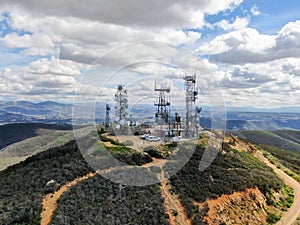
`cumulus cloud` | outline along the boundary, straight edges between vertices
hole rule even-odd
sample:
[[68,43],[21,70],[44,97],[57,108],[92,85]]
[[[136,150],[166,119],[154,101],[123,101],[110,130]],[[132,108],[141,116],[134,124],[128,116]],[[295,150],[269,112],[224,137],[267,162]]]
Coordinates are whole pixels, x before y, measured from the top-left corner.
[[66,0],[40,1],[36,0],[29,0],[14,2],[8,0],[4,2],[9,5],[11,4],[15,4],[24,9],[29,10],[36,15],[41,17],[47,15],[62,17],[74,17],[86,19],[94,21],[100,21],[107,24],[113,24],[137,26],[164,27],[180,28],[185,27],[194,27],[200,28],[203,24],[203,17],[205,13],[217,13],[229,9],[233,9],[242,3],[242,0],[226,0],[220,1],[216,0],[210,1],[197,1],[193,0],[181,1],[167,0],[163,1],[155,0],[126,0],[115,2],[117,1],[103,0],[92,0],[87,3],[79,0],[72,1]]
[[300,77],[296,75],[294,70],[299,67],[299,60],[294,58],[284,58],[262,63],[249,63],[242,65],[228,65],[225,70],[220,70],[218,75],[224,99],[231,100],[227,102],[230,104],[245,106],[254,105],[261,107],[267,107],[277,105],[282,105],[282,103],[293,105],[299,105],[300,103],[298,96],[300,92]]
[[289,74],[296,76],[300,76],[300,64],[299,59],[294,59],[292,58],[290,59],[286,62],[282,64],[282,71]]
[[74,93],[74,88],[77,83],[75,77],[69,76],[64,76],[52,74],[51,73],[43,74],[28,73],[26,68],[24,68],[17,70],[8,67],[1,71],[0,70],[1,95],[10,97],[13,96],[24,100],[24,96],[31,96],[29,97],[25,97],[34,100],[45,100],[50,99],[54,97],[58,99],[62,99],[67,98],[71,99]]
[[281,29],[277,35],[268,35],[260,34],[257,30],[250,28],[231,32],[217,37],[208,43],[205,43],[197,49],[198,53],[211,55],[211,60],[221,62],[233,64],[254,63],[264,62],[287,57],[291,57],[300,58],[300,20],[294,22],[290,22]]
[[6,47],[14,47],[24,48],[23,53],[31,55],[46,55],[58,48],[60,49],[61,58],[89,64],[98,57],[110,50],[125,43],[129,43],[144,40],[152,40],[165,42],[169,42],[175,45],[192,45],[202,36],[199,32],[179,30],[165,27],[148,29],[144,27],[140,28],[114,24],[107,24],[97,21],[93,21],[77,18],[72,18],[66,17],[62,18],[51,16],[42,18],[36,17],[24,10],[16,9],[11,11],[10,16],[10,22],[12,27],[17,30],[29,32],[29,34],[20,35],[16,33],[10,33],[1,38],[0,41]]
[[248,17],[243,17],[245,18],[239,17],[238,17],[232,22],[231,22],[227,20],[221,20],[221,21],[216,23],[215,26],[216,26],[226,31],[233,30],[239,30],[247,27],[250,21],[250,18]]
[[254,4],[250,10],[251,14],[255,16],[257,16],[261,14],[261,13],[258,8],[256,4]]
[[54,46],[54,44],[50,37],[45,34],[40,33],[31,35],[29,34],[19,35],[16,33],[10,33],[1,38],[0,39],[0,43],[4,46],[11,48],[22,48],[26,49],[23,53],[30,55],[46,55],[52,53],[52,49]]
[[252,71],[246,68],[242,68],[242,69],[237,67],[225,77],[221,84],[222,87],[231,88],[238,88],[240,89],[252,87],[257,87],[261,86],[261,85],[275,80],[275,78],[273,78],[265,74],[252,72]]
[[[100,70],[99,75],[96,70],[94,76],[102,75],[101,84],[115,71],[109,69],[127,66],[122,76],[116,77],[114,81],[126,83],[132,88],[132,100],[142,98],[146,92],[153,95],[153,81],[145,79],[135,86],[134,79],[155,75],[172,81],[171,86],[175,91],[178,86],[182,87],[182,78],[184,74],[197,72],[201,74],[200,85],[210,87],[219,82],[225,98],[229,102],[241,105],[278,104],[288,96],[288,103],[293,104],[299,103],[300,75],[299,57],[300,53],[300,21],[288,23],[276,35],[266,35],[250,27],[251,17],[261,15],[260,9],[255,5],[247,12],[242,15],[231,18],[227,15],[242,4],[243,0],[180,1],[176,0],[157,1],[137,0],[112,1],[106,0],[93,0],[88,2],[64,0],[42,1],[33,0],[15,1],[3,0],[1,11],[7,13],[1,15],[1,20],[6,20],[0,36],[1,53],[0,92],[5,99],[11,96],[28,97],[32,99],[60,99],[71,98],[82,74],[99,57],[93,68]],[[206,24],[205,16],[218,14],[227,16],[210,26],[218,29],[213,30],[223,33],[201,44],[201,30]],[[175,46],[194,48],[198,47],[196,57],[175,49],[141,42],[146,40],[171,43]],[[99,83],[87,83],[83,85],[78,94],[90,98],[99,92]],[[116,91],[113,86],[102,87],[101,98],[107,98]],[[131,42],[139,42],[134,48],[120,48],[110,54],[113,49]],[[179,99],[179,90],[171,97]],[[160,62],[150,64],[151,60]],[[1,49],[13,49],[7,52]],[[206,59],[199,59],[204,54]]]

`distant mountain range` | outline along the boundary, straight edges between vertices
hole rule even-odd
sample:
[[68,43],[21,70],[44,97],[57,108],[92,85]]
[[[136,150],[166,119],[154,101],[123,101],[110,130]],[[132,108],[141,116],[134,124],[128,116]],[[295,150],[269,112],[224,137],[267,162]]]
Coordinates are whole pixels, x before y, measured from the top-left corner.
[[300,113],[300,106],[291,106],[293,107],[288,107],[270,108],[266,108],[248,107],[226,107],[226,110],[230,112],[261,112],[278,113]]
[[2,101],[0,103],[0,123],[4,124],[6,123],[29,122],[57,123],[69,123],[71,118],[72,112],[72,104],[65,104],[49,101],[37,103],[34,103],[26,101],[10,101],[6,102]]
[[[300,129],[300,107],[285,107],[270,109],[266,109],[251,107],[230,107],[232,106],[226,108],[227,114],[227,130],[256,130],[293,129]],[[72,104],[61,103],[50,101],[36,103],[25,101],[0,101],[0,124],[15,123],[29,123],[33,122],[42,123],[71,124],[72,120]],[[154,111],[154,106],[151,104],[140,104],[133,107],[130,113],[133,118],[144,118],[153,119]],[[211,122],[209,107],[204,106],[201,115],[200,123],[202,127],[210,128]],[[96,122],[101,123],[105,121],[105,103],[97,103],[95,112]],[[184,115],[185,107],[183,106],[176,109],[180,114]],[[113,113],[113,107],[112,107],[111,116]]]

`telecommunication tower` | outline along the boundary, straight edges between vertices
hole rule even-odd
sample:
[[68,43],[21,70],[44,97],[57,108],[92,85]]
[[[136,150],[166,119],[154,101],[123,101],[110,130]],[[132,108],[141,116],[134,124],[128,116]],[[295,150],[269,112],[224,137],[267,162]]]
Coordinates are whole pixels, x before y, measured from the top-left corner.
[[106,117],[105,128],[109,128],[110,124],[110,111],[111,109],[109,105],[110,104],[106,104]]
[[115,98],[116,104],[115,109],[116,123],[117,121],[119,125],[125,125],[128,121],[128,111],[127,113],[128,105],[128,96],[127,91],[124,85],[118,85],[117,88],[117,93],[115,94]]
[[170,93],[170,89],[168,86],[167,88],[161,87],[157,87],[155,83],[155,91],[159,92],[159,96],[157,101],[153,104],[156,108],[157,109],[155,115],[156,122],[161,122],[167,124],[168,124],[169,120],[170,106],[170,102],[168,101],[166,97],[166,93]]
[[199,122],[199,115],[202,109],[202,108],[195,107],[195,103],[197,98],[198,93],[196,89],[196,76],[195,74],[193,75],[186,75],[184,78],[185,82],[186,102],[186,136],[189,138],[195,138],[198,136]]
[[180,136],[180,131],[179,131],[181,128],[181,117],[176,111],[175,116],[173,123],[173,135],[174,133],[174,128],[176,132],[175,131],[175,136]]

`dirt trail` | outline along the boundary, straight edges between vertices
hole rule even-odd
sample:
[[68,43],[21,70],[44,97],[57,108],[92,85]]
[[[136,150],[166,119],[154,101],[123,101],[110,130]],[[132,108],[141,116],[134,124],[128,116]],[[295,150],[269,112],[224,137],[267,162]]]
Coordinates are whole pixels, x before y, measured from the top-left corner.
[[[188,217],[186,211],[184,207],[181,203],[178,195],[174,195],[170,193],[171,187],[168,180],[165,177],[163,169],[159,178],[162,180],[161,185],[162,196],[164,199],[164,203],[166,212],[168,213],[171,225],[192,225],[191,221]],[[42,202],[43,210],[41,214],[41,225],[47,225],[51,223],[52,219],[54,213],[57,208],[57,202],[60,197],[71,187],[77,185],[77,184],[94,176],[98,173],[98,174],[110,172],[120,169],[124,169],[124,167],[120,168],[116,167],[117,168],[106,169],[108,170],[97,171],[97,173],[93,173],[91,172],[86,175],[82,177],[77,178],[61,187],[58,191],[48,194],[44,197]],[[167,160],[161,159],[153,159],[153,161],[142,166],[148,168],[146,167],[157,166],[162,168],[166,161]],[[128,166],[125,168],[133,168],[133,166]]]
[[41,225],[49,225],[52,220],[53,213],[54,213],[57,207],[57,202],[58,200],[64,192],[65,192],[71,187],[75,185],[96,175],[96,173],[93,173],[91,172],[86,175],[82,177],[76,179],[64,185],[57,191],[53,193],[47,194],[44,198],[42,203],[43,209],[43,210],[41,214]]
[[296,221],[297,219],[300,215],[300,184],[295,180],[284,172],[271,163],[268,159],[263,156],[261,152],[257,152],[255,155],[268,166],[273,169],[276,174],[282,179],[284,180],[284,182],[294,190],[294,201],[290,209],[289,209],[284,213],[283,214],[281,220],[274,225],[293,225]]
[[[268,166],[273,169],[276,174],[283,180],[285,184],[292,188],[294,191],[294,201],[291,207],[287,211],[283,213],[281,220],[274,225],[293,225],[297,220],[297,219],[300,215],[300,184],[294,179],[278,168],[274,165],[266,158],[263,155],[260,151],[256,151],[254,155]],[[247,151],[248,147],[246,144],[239,140],[238,139],[237,146],[231,146],[234,148],[241,151]]]
[[162,196],[164,199],[164,203],[166,211],[169,216],[169,221],[171,225],[192,225],[191,221],[188,217],[186,211],[184,207],[180,201],[179,196],[171,193],[170,191],[171,189],[168,179],[164,179],[161,183]]
[[91,172],[81,177],[77,178],[70,182],[64,185],[57,191],[53,193],[47,194],[43,199],[42,204],[43,210],[41,214],[41,225],[47,225],[51,223],[52,219],[54,213],[57,208],[57,202],[58,200],[62,195],[64,193],[71,187],[76,185],[81,182],[95,176],[96,174],[107,173],[115,171],[119,169],[126,169],[133,168],[133,166],[126,166],[124,167],[116,167],[103,170],[95,172]]
[[162,169],[167,160],[163,159],[157,159],[153,158],[153,162],[149,163],[143,165],[143,167],[157,166],[161,168],[162,172],[159,174],[159,178],[161,181],[161,191],[164,202],[165,210],[169,217],[169,222],[173,225],[192,225],[191,221],[188,217],[185,209],[180,200],[178,195],[172,194],[171,193],[171,185],[169,184],[169,180],[165,178],[165,173],[163,169]]

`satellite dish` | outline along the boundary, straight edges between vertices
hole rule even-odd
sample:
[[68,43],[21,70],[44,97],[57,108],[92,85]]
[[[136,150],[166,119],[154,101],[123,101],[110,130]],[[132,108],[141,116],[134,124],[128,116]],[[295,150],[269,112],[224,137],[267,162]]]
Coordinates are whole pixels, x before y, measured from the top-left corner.
[[126,103],[125,104],[129,101],[127,99],[123,99],[122,102],[122,103]]
[[120,124],[117,124],[116,127],[116,129],[120,129],[121,125],[120,127]]

